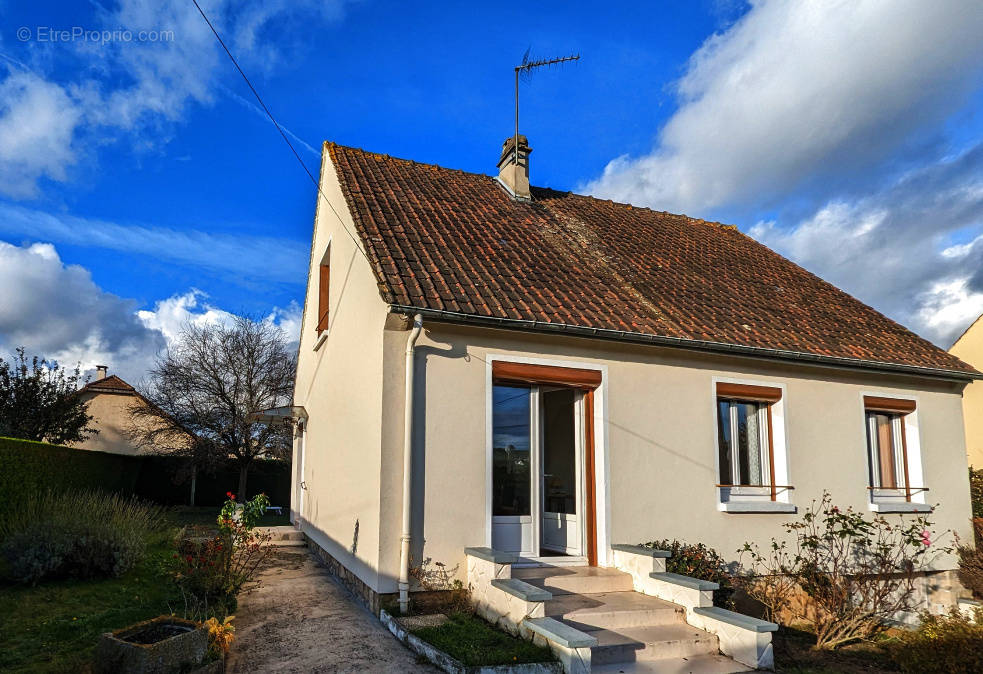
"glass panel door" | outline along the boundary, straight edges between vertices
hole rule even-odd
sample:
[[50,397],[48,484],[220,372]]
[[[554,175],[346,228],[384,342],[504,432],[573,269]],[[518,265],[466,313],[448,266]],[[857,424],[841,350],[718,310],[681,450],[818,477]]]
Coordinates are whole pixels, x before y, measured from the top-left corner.
[[492,408],[492,547],[497,550],[531,556],[538,555],[538,526],[532,504],[538,504],[535,476],[538,468],[538,434],[535,430],[538,413],[538,391],[533,387],[495,385],[493,389]]
[[544,390],[541,395],[542,441],[542,498],[541,547],[545,550],[568,555],[582,555],[582,528],[580,483],[582,483],[580,455],[582,444],[578,439],[581,432],[577,411],[581,394],[573,389]]

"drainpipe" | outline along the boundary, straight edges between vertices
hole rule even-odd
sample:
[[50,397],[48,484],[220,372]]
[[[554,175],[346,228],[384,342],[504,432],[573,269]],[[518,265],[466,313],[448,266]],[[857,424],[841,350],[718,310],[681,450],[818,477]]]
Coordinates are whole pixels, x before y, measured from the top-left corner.
[[400,553],[400,572],[398,584],[400,609],[402,613],[407,613],[409,602],[409,579],[411,528],[412,452],[414,401],[413,392],[415,344],[422,330],[423,320],[421,314],[415,314],[413,321],[413,327],[408,340],[405,353],[405,393],[404,416],[403,475],[402,529]]

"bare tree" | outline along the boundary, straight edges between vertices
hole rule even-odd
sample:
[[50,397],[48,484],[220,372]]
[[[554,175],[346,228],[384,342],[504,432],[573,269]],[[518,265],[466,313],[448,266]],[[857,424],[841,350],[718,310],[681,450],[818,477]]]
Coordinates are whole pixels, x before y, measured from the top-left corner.
[[[245,500],[248,471],[255,458],[286,458],[291,447],[291,428],[250,421],[251,414],[267,409],[290,404],[295,373],[295,358],[288,350],[281,331],[271,323],[238,316],[229,324],[188,324],[178,338],[157,361],[149,376],[149,383],[141,393],[149,404],[132,408],[134,415],[151,423],[134,424],[134,437],[141,445],[159,453],[188,456],[196,467],[206,467],[231,458],[237,462],[239,469],[238,496]],[[189,432],[195,439],[188,441]]]

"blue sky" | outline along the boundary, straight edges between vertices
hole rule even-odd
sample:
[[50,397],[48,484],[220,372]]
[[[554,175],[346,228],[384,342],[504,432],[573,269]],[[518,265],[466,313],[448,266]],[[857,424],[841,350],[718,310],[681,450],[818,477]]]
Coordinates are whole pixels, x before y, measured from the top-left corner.
[[[531,139],[533,183],[730,222],[944,347],[983,309],[983,150],[977,149],[983,124],[983,10],[978,2],[762,2],[608,3],[495,4],[205,0],[201,3],[316,175],[323,139],[470,171],[493,173],[500,143],[512,130],[512,67],[529,47],[534,57],[581,53],[580,63],[536,75],[522,86],[522,131]],[[230,311],[270,317],[292,335],[298,328],[315,191],[188,0],[0,3],[0,288],[0,353],[18,345],[90,368],[99,360],[135,380],[187,320],[222,320]],[[55,41],[53,30],[118,31]],[[170,31],[164,38],[140,40],[139,31]]]

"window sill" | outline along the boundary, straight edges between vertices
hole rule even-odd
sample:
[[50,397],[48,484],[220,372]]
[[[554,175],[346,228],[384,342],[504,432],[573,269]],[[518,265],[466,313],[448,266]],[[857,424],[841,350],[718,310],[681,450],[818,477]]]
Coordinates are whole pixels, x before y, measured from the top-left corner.
[[324,330],[318,337],[313,347],[313,351],[318,351],[326,340],[328,336],[328,330]]
[[759,501],[746,500],[748,501],[733,501],[718,504],[718,510],[722,512],[733,513],[745,513],[749,514],[758,513],[797,513],[797,508],[794,504],[776,501],[765,500]]
[[883,513],[928,513],[932,512],[933,507],[928,504],[907,502],[899,502],[897,503],[873,503],[869,504],[869,508],[872,512]]

